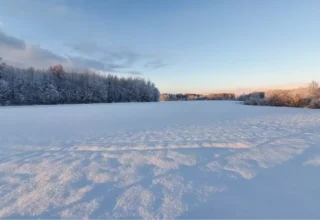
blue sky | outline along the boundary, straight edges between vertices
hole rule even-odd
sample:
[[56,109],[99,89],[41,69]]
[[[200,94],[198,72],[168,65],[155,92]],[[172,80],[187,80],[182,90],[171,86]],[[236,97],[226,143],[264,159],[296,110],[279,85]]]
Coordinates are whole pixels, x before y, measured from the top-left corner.
[[[307,82],[314,80],[320,81],[320,0],[270,0],[266,1],[248,0],[174,0],[56,0],[2,0],[0,10],[0,55],[10,62],[20,65],[32,65],[42,68],[58,62],[73,68],[92,68],[122,75],[140,75],[155,82],[162,92],[182,92],[205,91],[228,88],[251,87]],[[16,47],[17,43],[24,46]]]

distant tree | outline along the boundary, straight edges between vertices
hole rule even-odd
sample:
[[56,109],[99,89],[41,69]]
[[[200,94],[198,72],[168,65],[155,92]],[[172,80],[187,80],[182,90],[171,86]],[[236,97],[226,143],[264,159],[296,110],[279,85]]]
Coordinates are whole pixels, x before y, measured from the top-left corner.
[[160,95],[160,100],[165,101],[184,101],[203,100],[234,100],[235,98],[235,94],[231,93],[221,93],[205,95],[199,94],[193,94],[189,93],[185,94],[177,93],[179,94],[166,94],[166,93]]
[[62,65],[58,64],[58,65],[53,66],[49,68],[49,69],[55,77],[59,78],[63,78],[62,77],[64,73],[64,70]]

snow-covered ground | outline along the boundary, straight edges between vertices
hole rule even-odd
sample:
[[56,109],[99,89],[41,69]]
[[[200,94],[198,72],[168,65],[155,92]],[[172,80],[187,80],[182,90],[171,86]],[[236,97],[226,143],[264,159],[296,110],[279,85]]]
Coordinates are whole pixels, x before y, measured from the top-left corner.
[[0,218],[145,218],[306,218],[320,218],[320,110],[306,109],[243,106],[234,102],[221,101],[176,102],[78,105],[15,107],[0,107]]

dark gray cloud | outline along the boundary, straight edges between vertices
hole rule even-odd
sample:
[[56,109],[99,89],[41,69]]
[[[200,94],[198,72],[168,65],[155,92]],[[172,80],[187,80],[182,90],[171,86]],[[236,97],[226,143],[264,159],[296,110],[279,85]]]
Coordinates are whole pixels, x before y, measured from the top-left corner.
[[157,60],[153,60],[146,63],[145,66],[147,68],[156,69],[165,67],[169,65],[169,64],[164,63],[164,61],[159,59],[155,59]]
[[5,47],[17,49],[25,49],[26,45],[24,41],[14,37],[10,36],[9,36],[6,34],[0,29],[0,46]]

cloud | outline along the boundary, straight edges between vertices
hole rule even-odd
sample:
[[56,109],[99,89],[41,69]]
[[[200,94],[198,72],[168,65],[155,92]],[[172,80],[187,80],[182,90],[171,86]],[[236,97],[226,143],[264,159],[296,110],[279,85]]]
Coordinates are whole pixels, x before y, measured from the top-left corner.
[[143,75],[142,72],[138,71],[128,71],[124,72],[132,75]]
[[[130,69],[139,57],[139,55],[131,51],[123,49],[119,50],[111,50],[103,49],[94,44],[91,45],[87,44],[80,44],[73,48],[84,53],[83,55],[75,56],[67,56],[67,57],[56,54],[49,50],[36,46],[26,44],[25,41],[9,35],[0,30],[0,54],[6,56],[4,58],[6,62],[13,65],[17,65],[20,67],[26,67],[33,66],[37,68],[47,68],[52,65],[61,64],[67,69],[93,69],[106,71],[115,73],[117,72],[128,73],[134,75],[141,75],[141,72]],[[102,59],[98,59],[93,56],[97,51],[103,54]],[[92,55],[92,58],[87,56],[84,55]]]
[[126,48],[113,48],[100,45],[93,41],[84,41],[86,42],[70,43],[66,45],[72,49],[72,50],[78,53],[83,56],[90,56],[94,57],[101,62],[105,63],[105,70],[112,71],[116,71],[120,69],[131,68],[141,57],[141,55],[137,53]]
[[48,50],[42,48],[38,46],[28,46],[28,50],[30,51],[30,54],[33,59],[42,60],[50,60],[54,62],[57,62],[62,63],[67,61],[67,59]]
[[17,49],[25,49],[26,45],[25,42],[17,38],[10,36],[6,35],[1,29],[0,32],[0,47],[7,47]]
[[169,64],[164,63],[164,61],[159,59],[155,59],[157,60],[153,60],[146,63],[145,66],[146,68],[157,69],[165,67],[169,65]]
[[85,69],[90,68],[98,70],[105,70],[105,67],[103,63],[93,59],[89,59],[80,57],[69,57],[69,59],[72,64],[73,68],[78,69]]
[[82,54],[93,55],[94,55],[98,52],[101,52],[101,50],[100,48],[95,41],[86,41],[86,42],[68,43],[65,45],[76,51]]
[[33,66],[37,68],[47,68],[52,65],[58,64],[58,63],[62,64],[67,67],[71,67],[70,61],[66,58],[62,56],[56,54],[46,49],[36,46],[26,44],[25,41],[15,37],[7,35],[3,30],[0,30],[0,52],[1,56],[4,56],[4,60],[10,64],[17,65],[20,67],[26,67]]

